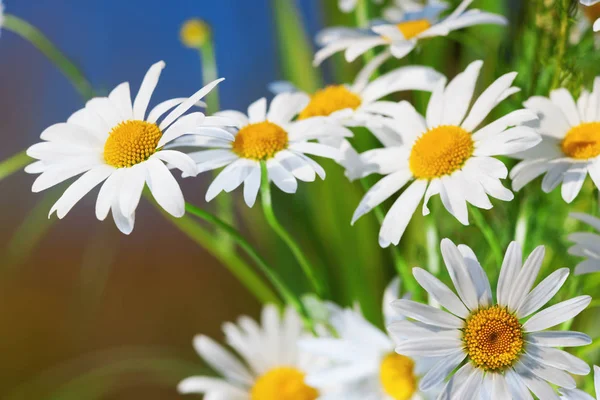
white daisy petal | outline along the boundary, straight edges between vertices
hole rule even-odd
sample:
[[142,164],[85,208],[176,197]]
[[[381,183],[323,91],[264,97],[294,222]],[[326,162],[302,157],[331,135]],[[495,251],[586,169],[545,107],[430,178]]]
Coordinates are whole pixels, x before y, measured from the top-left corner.
[[159,159],[150,159],[144,163],[147,170],[146,182],[154,198],[163,209],[175,217],[182,217],[185,212],[185,202],[179,185],[166,166]]
[[133,104],[133,118],[137,120],[144,120],[145,118],[146,111],[152,95],[158,83],[162,71],[166,65],[163,61],[159,61],[150,67],[150,68],[146,74],[140,88]]
[[367,192],[357,207],[352,218],[351,224],[353,224],[362,216],[366,214],[390,197],[395,193],[404,187],[411,177],[411,173],[408,171],[398,171],[381,179],[371,188]]
[[457,329],[462,328],[464,322],[459,318],[451,314],[430,306],[412,301],[403,299],[393,301],[392,307],[401,314],[409,318],[412,318],[427,324],[433,325],[445,328],[453,328]]
[[590,344],[592,341],[588,335],[578,332],[566,331],[541,331],[527,334],[526,340],[539,346],[550,347],[569,347],[584,346]]
[[472,249],[465,245],[459,245],[458,248],[464,258],[468,273],[469,273],[477,291],[477,295],[479,300],[479,304],[484,307],[489,307],[492,303],[492,292],[490,283],[488,278]]
[[547,98],[539,96],[534,96],[524,102],[525,107],[537,113],[539,120],[539,131],[541,134],[551,136],[560,139],[564,138],[565,133],[571,128],[562,109]]
[[133,111],[130,91],[130,87],[128,82],[124,82],[111,91],[108,97],[115,105],[120,112],[122,119],[127,120],[133,119]]
[[179,105],[188,99],[186,98],[176,98],[167,100],[156,105],[150,112],[147,117],[146,121],[150,123],[155,123],[168,111]]
[[532,291],[526,297],[516,313],[521,318],[525,318],[538,310],[546,304],[560,289],[566,280],[569,274],[569,268],[562,268],[554,272],[545,279]]
[[252,385],[254,379],[250,373],[244,365],[230,353],[221,346],[207,336],[199,335],[194,338],[194,347],[200,356],[213,368],[229,380],[236,382],[242,385]]
[[95,212],[98,220],[103,221],[107,216],[115,199],[118,199],[117,193],[121,185],[121,182],[125,168],[114,170],[114,173],[109,176],[103,184],[99,192],[97,199]]
[[511,369],[508,369],[505,375],[509,390],[515,399],[534,400],[527,386],[520,377],[520,376]]
[[430,296],[440,303],[444,307],[457,316],[465,319],[469,314],[469,312],[462,302],[447,286],[434,276],[428,272],[420,268],[413,268],[413,274],[418,283],[428,292]]
[[240,400],[246,398],[247,394],[243,390],[224,380],[215,378],[197,376],[199,377],[193,377],[187,378],[178,384],[177,388],[178,392],[183,394],[198,393],[209,393],[212,391],[218,391],[229,397],[226,398],[234,400],[238,398],[230,396],[240,396]]
[[340,151],[332,147],[317,143],[307,142],[298,142],[289,145],[289,150],[322,157],[329,158],[334,160],[338,160],[342,158]]
[[289,193],[295,193],[297,189],[298,185],[297,181],[293,174],[283,167],[279,162],[274,159],[270,159],[267,164],[269,179],[272,180],[275,185],[284,192]]
[[527,332],[534,332],[543,330],[557,325],[574,317],[584,310],[588,306],[591,301],[591,296],[579,296],[574,298],[567,300],[552,306],[534,315],[523,325],[523,329]]
[[476,310],[479,306],[479,301],[476,288],[474,283],[469,275],[465,261],[462,255],[454,243],[448,239],[443,239],[441,243],[441,250],[443,259],[453,283],[463,303],[471,310]]
[[449,125],[460,126],[464,118],[471,103],[475,87],[481,68],[483,65],[483,61],[479,60],[472,63],[461,73],[456,76],[447,86],[445,92],[445,100],[442,124]]
[[572,126],[576,126],[581,124],[581,120],[577,108],[577,106],[574,100],[569,91],[563,88],[558,89],[554,90],[550,93],[550,99],[564,112],[568,122]]
[[399,354],[407,356],[428,357],[444,357],[451,354],[455,354],[457,349],[460,349],[463,344],[460,339],[450,338],[442,338],[431,337],[422,339],[406,340],[397,344],[395,351]]
[[394,203],[386,215],[382,223],[379,234],[379,244],[383,247],[387,247],[392,243],[397,246],[407,226],[419,203],[423,197],[427,186],[427,181],[421,180],[416,180],[404,191]]
[[52,207],[49,213],[50,217],[56,210],[58,218],[62,219],[72,208],[79,200],[95,187],[110,176],[110,175],[114,170],[114,168],[106,165],[100,165],[88,171],[67,188],[63,194]]
[[512,284],[510,297],[508,299],[508,303],[506,304],[509,310],[514,311],[518,310],[521,305],[524,302],[536,279],[542,264],[544,258],[545,252],[544,246],[537,246],[529,256],[521,269],[514,278]]
[[454,350],[453,352],[440,359],[421,379],[419,383],[419,389],[423,391],[427,391],[443,382],[446,377],[463,361],[466,356],[463,350]]
[[248,108],[248,116],[250,124],[261,122],[266,120],[267,116],[267,103],[266,98],[262,98],[252,103]]
[[312,182],[316,179],[316,175],[315,171],[305,160],[293,153],[287,150],[283,150],[276,154],[275,158],[280,164],[294,175],[298,179],[305,182]]
[[579,165],[575,164],[570,167],[564,174],[563,179],[563,183],[561,189],[561,193],[563,198],[565,202],[570,203],[576,198],[584,184],[587,173],[587,169],[586,165]]
[[197,172],[196,162],[188,155],[178,151],[170,150],[161,150],[152,155],[150,158],[157,158],[169,164],[185,173],[188,176],[196,176]]
[[129,168],[125,168],[122,176],[119,200],[119,206],[123,214],[127,216],[134,214],[135,211],[139,203],[143,188],[144,188],[146,179],[146,170],[143,164],[138,164]]
[[252,172],[248,176],[244,182],[244,188],[243,192],[245,201],[248,207],[253,207],[257,197],[261,182],[261,171],[260,166],[256,165]]

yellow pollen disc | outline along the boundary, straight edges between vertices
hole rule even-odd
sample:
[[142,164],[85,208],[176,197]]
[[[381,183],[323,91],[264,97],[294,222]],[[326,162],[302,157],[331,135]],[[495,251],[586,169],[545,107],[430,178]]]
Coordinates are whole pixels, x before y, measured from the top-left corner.
[[488,371],[502,371],[511,366],[516,362],[523,350],[524,343],[522,326],[516,316],[510,313],[503,307],[497,305],[486,309],[481,309],[472,314],[466,321],[463,338],[465,349],[471,361],[478,367]]
[[180,32],[180,38],[183,44],[188,47],[193,48],[198,48],[204,45],[210,38],[211,34],[211,30],[209,25],[205,22],[201,20],[197,19],[190,19],[185,22],[182,26]]
[[287,148],[288,144],[288,135],[286,131],[279,126],[271,122],[265,121],[248,125],[239,130],[233,143],[232,150],[241,157],[249,159],[259,160],[265,160],[271,158],[278,152]]
[[572,158],[579,159],[588,159],[600,155],[600,122],[592,122],[590,123],[584,123],[573,128],[567,133],[561,144],[561,147],[564,154]]
[[316,400],[319,396],[318,391],[304,383],[305,374],[294,368],[288,367],[281,367],[272,369],[257,379],[251,391],[251,400]]
[[426,19],[419,19],[421,20],[416,20],[404,22],[400,23],[396,25],[399,31],[404,35],[405,39],[411,39],[430,28],[432,24]]
[[313,94],[309,103],[303,111],[299,115],[299,119],[304,119],[317,116],[328,116],[337,111],[350,108],[351,109],[357,109],[361,104],[361,100],[359,96],[352,92],[342,85],[332,85],[320,90]]
[[431,179],[449,174],[462,167],[467,160],[472,156],[474,149],[474,143],[469,133],[459,126],[439,126],[428,131],[416,140],[412,148],[409,160],[409,166],[416,179]]
[[104,159],[106,163],[117,168],[130,167],[146,160],[156,151],[156,147],[162,135],[162,133],[156,124],[135,120],[131,120],[122,122],[112,129],[105,143],[104,150]]
[[413,360],[405,356],[394,353],[391,353],[384,358],[380,367],[380,380],[386,394],[397,400],[407,400],[411,399],[417,389],[417,380],[414,374],[414,364]]

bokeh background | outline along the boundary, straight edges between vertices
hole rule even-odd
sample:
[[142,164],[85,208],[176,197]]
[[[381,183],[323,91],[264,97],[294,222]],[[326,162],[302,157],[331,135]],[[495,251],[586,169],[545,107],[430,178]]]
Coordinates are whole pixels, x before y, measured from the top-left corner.
[[[220,324],[244,314],[258,317],[260,306],[253,296],[214,258],[188,238],[144,199],[138,209],[135,229],[131,237],[120,234],[110,219],[100,224],[94,217],[95,192],[85,197],[62,222],[45,216],[65,185],[49,190],[47,195],[31,194],[32,177],[20,172],[0,182],[0,400],[68,399],[180,399],[174,387],[184,376],[208,372],[190,344],[194,335],[201,332],[221,340]],[[179,28],[185,20],[198,16],[213,26],[219,74],[227,79],[220,87],[221,107],[244,110],[250,102],[268,94],[268,83],[292,76],[307,89],[317,81],[349,81],[360,65],[329,64],[317,76],[312,68],[293,72],[295,61],[286,55],[292,46],[281,46],[281,27],[275,17],[284,0],[80,0],[6,0],[7,11],[35,25],[81,68],[96,90],[102,94],[124,81],[129,81],[135,93],[148,66],[161,59],[168,63],[152,102],[189,95],[201,86],[201,65],[197,52],[184,47],[179,40]],[[344,181],[342,170],[330,162],[327,181],[302,186],[297,196],[275,196],[280,218],[297,236],[313,260],[326,269],[335,296],[342,305],[359,300],[371,319],[377,322],[378,297],[393,273],[388,254],[377,248],[377,220],[364,217],[353,231],[347,224],[363,190]],[[11,32],[1,32],[0,43],[0,161],[37,142],[42,129],[64,120],[82,105],[82,99],[67,80],[35,48]],[[475,58],[485,58],[484,84],[507,70],[499,60],[517,47],[520,32],[494,27],[476,27],[451,39],[432,39],[429,60],[418,54],[406,61],[427,63],[452,76]],[[287,251],[269,234],[259,211],[237,206],[236,221],[252,242],[262,250],[298,292],[307,287]],[[296,0],[298,18],[292,16],[286,27],[301,21],[310,39],[325,25],[352,23],[352,17],[337,13],[336,0]],[[512,22],[520,22],[523,0],[475,0],[474,6],[509,16]],[[202,207],[211,207],[202,200],[211,176],[180,181],[187,200]],[[403,249],[409,263],[423,258],[425,244]],[[423,221],[416,216],[408,234],[423,237]],[[455,240],[478,236],[477,229],[468,227]],[[512,208],[493,214],[492,220],[500,224]],[[238,192],[233,201],[241,204]]]

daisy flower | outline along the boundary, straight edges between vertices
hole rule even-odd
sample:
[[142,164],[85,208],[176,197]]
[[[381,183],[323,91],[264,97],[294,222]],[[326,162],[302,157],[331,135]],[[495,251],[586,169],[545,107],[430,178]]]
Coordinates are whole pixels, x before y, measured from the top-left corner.
[[504,25],[508,22],[503,16],[474,9],[467,11],[466,10],[473,0],[465,0],[447,17],[440,20],[437,15],[442,11],[438,6],[433,14],[431,8],[426,8],[420,13],[413,13],[403,20],[395,24],[381,24],[372,26],[369,30],[335,27],[326,29],[317,36],[317,43],[323,48],[315,54],[314,63],[316,67],[326,59],[337,52],[344,51],[346,60],[350,63],[369,50],[379,46],[386,46],[394,58],[402,58],[411,52],[420,40],[438,36],[446,36],[452,31],[471,26],[483,24],[493,24]]
[[535,125],[543,140],[535,147],[515,156],[523,160],[510,171],[513,182],[513,189],[517,191],[539,176],[545,174],[542,183],[542,191],[549,193],[562,183],[561,192],[563,199],[568,203],[572,202],[578,195],[588,174],[589,174],[596,187],[600,188],[600,76],[594,80],[593,92],[583,91],[576,103],[567,89],[562,88],[552,91],[549,98],[538,96],[531,97],[524,103],[525,107],[538,115],[539,123]]
[[[600,272],[600,237],[598,234],[589,232],[577,232],[569,235],[568,239],[575,244],[569,248],[569,254],[581,257],[586,257],[586,259],[578,264],[575,268],[575,274],[578,275],[595,272]],[[571,213],[570,217],[577,219],[589,225],[600,232],[600,219],[584,213]]]
[[196,134],[181,139],[176,145],[211,149],[192,152],[188,154],[198,165],[199,172],[225,167],[210,185],[206,194],[206,201],[210,201],[222,191],[230,192],[244,183],[244,200],[250,208],[254,205],[261,183],[261,161],[266,162],[269,180],[286,193],[295,193],[298,186],[297,180],[308,182],[314,181],[317,174],[321,179],[325,179],[325,172],[322,167],[306,155],[314,155],[336,160],[342,158],[339,150],[323,144],[310,142],[309,140],[348,135],[350,131],[333,125],[324,118],[314,118],[298,121],[291,121],[306,105],[308,99],[304,94],[284,93],[275,96],[268,110],[265,97],[249,105],[247,116],[239,111],[223,111],[215,114],[216,122],[230,126],[229,130],[206,128],[196,129]]
[[513,199],[513,193],[501,185],[500,179],[506,178],[508,172],[504,164],[493,156],[508,155],[528,149],[541,140],[532,128],[520,126],[523,122],[536,119],[535,114],[526,110],[517,110],[479,129],[482,122],[493,109],[508,96],[519,90],[511,85],[517,73],[510,73],[501,77],[485,90],[469,110],[482,62],[476,60],[446,86],[443,80],[434,90],[428,105],[426,118],[422,116],[407,102],[387,104],[387,115],[393,119],[393,127],[404,144],[365,152],[361,156],[365,176],[372,173],[387,175],[369,190],[359,204],[353,216],[352,223],[393,195],[411,182],[394,203],[384,219],[379,234],[379,244],[384,247],[398,244],[413,214],[424,197],[423,215],[429,214],[427,203],[433,195],[439,194],[446,209],[462,223],[468,226],[468,215],[467,202],[483,210],[492,208],[488,195],[507,202]]
[[577,389],[561,389],[560,391],[562,396],[561,399],[564,400],[595,400],[600,399],[600,367],[594,365],[594,382],[596,399],[593,397],[582,391]]
[[213,340],[203,335],[196,336],[193,343],[196,350],[206,363],[216,371],[222,378],[203,376],[189,377],[178,384],[179,393],[202,393],[208,399],[247,400],[316,400],[319,396],[319,392],[305,382],[305,372],[318,360],[313,356],[297,351],[297,341],[307,334],[304,330],[302,320],[292,308],[287,308],[282,318],[274,305],[268,305],[263,308],[261,324],[246,316],[239,317],[238,324],[226,323],[223,328],[227,344],[242,357],[243,361]]
[[[330,323],[337,333],[336,337],[309,338],[300,341],[299,347],[303,350],[331,361],[326,367],[309,370],[305,381],[315,388],[327,388],[329,396],[322,396],[318,400],[422,400],[432,398],[418,390],[418,377],[425,372],[424,367],[410,357],[403,356],[394,352],[394,343],[389,335],[370,323],[357,311],[350,309],[334,309],[330,318]],[[398,297],[399,280],[395,278],[385,291],[383,305],[383,314],[387,325],[398,319],[389,304]]]
[[448,8],[448,4],[443,1],[433,0],[429,0],[425,3],[419,0],[394,0],[391,5],[385,8],[383,12],[384,18],[388,21],[400,22],[409,20],[422,18],[424,16],[429,16],[437,19],[440,13]]
[[[40,175],[33,184],[32,191],[39,192],[83,173],[83,175],[70,185],[50,210],[50,216],[56,211],[58,218],[63,218],[79,200],[100,183],[104,182],[99,192],[96,204],[96,215],[99,220],[105,220],[110,209],[116,225],[123,233],[128,234],[133,230],[136,210],[143,189],[146,183],[157,203],[174,217],[181,217],[184,213],[184,199],[178,184],[165,164],[179,169],[193,177],[197,172],[195,162],[187,155],[177,151],[162,149],[166,144],[203,123],[204,115],[198,112],[181,117],[187,111],[214,88],[222,79],[211,83],[188,98],[176,98],[160,103],[147,114],[148,104],[165,64],[161,61],[153,65],[146,74],[135,100],[131,100],[129,83],[125,82],[116,87],[107,97],[98,97],[89,101],[84,108],[74,113],[66,122],[50,126],[40,135],[43,141],[32,146],[26,151],[29,156],[38,160],[26,167],[26,172]],[[156,122],[171,109],[161,122]]]
[[570,374],[585,375],[591,370],[584,361],[558,348],[587,345],[592,341],[587,335],[578,332],[545,330],[574,318],[590,304],[591,296],[581,296],[564,301],[539,311],[560,289],[569,275],[568,268],[557,269],[533,288],[544,257],[544,246],[537,247],[523,264],[521,249],[516,242],[510,244],[501,267],[496,294],[496,303],[493,303],[491,286],[485,273],[472,250],[464,245],[457,247],[448,238],[441,241],[442,256],[458,295],[430,273],[420,268],[413,268],[414,278],[445,310],[404,299],[394,301],[391,306],[402,315],[415,321],[402,321],[392,324],[393,328],[404,334],[405,340],[397,342],[396,352],[409,357],[442,357],[420,381],[420,390],[426,390],[449,378],[440,398],[447,399],[476,398],[513,399],[532,399],[531,392],[538,398],[546,400],[559,399],[551,384],[568,389],[575,389],[575,382]]
[[[349,13],[353,11],[357,6],[359,1],[364,1],[362,0],[338,0],[338,5],[340,10],[345,13]],[[382,0],[371,0],[376,4],[380,4],[384,1]],[[366,1],[368,0],[363,0]]]
[[[600,0],[580,0],[580,3],[585,6],[588,7],[592,6],[598,3],[600,3]],[[598,20],[597,18],[593,25],[593,30],[596,32],[600,31],[600,17]]]
[[[421,66],[409,66],[396,69],[381,76],[370,82],[369,78],[373,73],[386,59],[386,54],[381,54],[368,63],[358,74],[353,84],[347,85],[331,85],[319,90],[311,95],[300,92],[290,83],[284,82],[277,82],[271,86],[272,90],[280,92],[287,91],[292,91],[304,96],[306,105],[299,113],[298,119],[302,120],[314,117],[327,117],[329,121],[341,127],[355,127],[360,126],[367,127],[381,143],[387,146],[401,145],[400,138],[381,122],[381,109],[387,110],[389,102],[380,100],[392,93],[409,90],[418,90],[431,92],[441,80],[446,78],[433,68]],[[350,179],[355,179],[361,168],[358,154],[347,139],[341,136],[324,138],[321,142],[339,149],[344,154],[340,162],[347,169],[347,174]],[[351,131],[346,134],[351,136]]]

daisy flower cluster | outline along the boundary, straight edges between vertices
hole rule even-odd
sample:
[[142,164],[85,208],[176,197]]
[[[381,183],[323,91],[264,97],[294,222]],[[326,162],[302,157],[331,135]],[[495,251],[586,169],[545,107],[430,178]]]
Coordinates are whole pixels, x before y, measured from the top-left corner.
[[[531,22],[512,36],[518,55],[509,57],[503,43],[492,44],[487,29],[478,38],[462,28],[514,24],[501,14],[469,8],[474,1],[400,0],[389,1],[339,0],[339,11],[355,14],[359,26],[329,27],[316,34],[314,59],[306,59],[304,68],[314,68],[341,51],[347,63],[362,59],[362,69],[343,65],[345,74],[355,73],[352,79],[305,86],[305,80],[275,81],[242,110],[220,109],[218,91],[227,82],[217,74],[211,26],[199,19],[187,21],[181,31],[181,41],[202,56],[204,80],[196,92],[150,105],[166,63],[160,61],[149,67],[134,97],[129,82],[119,84],[105,96],[94,95],[65,121],[48,126],[25,152],[30,159],[25,172],[36,175],[31,188],[36,193],[58,186],[65,188],[48,213],[62,219],[89,193],[95,191],[95,217],[102,222],[110,214],[120,233],[132,234],[141,197],[157,204],[169,217],[186,218],[184,232],[226,265],[244,285],[264,303],[259,320],[248,316],[223,324],[224,342],[199,334],[192,345],[210,370],[180,381],[179,393],[203,395],[206,400],[335,400],[588,399],[592,381],[590,365],[597,364],[597,329],[586,310],[598,307],[589,294],[596,291],[600,266],[600,195],[600,72],[582,55],[594,39],[589,29],[586,48],[568,42],[578,4],[569,0],[531,2],[522,17]],[[205,201],[198,206],[186,201],[179,178],[198,182],[185,190],[200,192]],[[36,44],[39,34],[29,38],[16,17],[7,16],[8,27]],[[254,246],[256,232],[266,235],[269,251],[265,255]],[[442,62],[440,43],[454,55],[450,62]],[[301,240],[287,230],[289,225],[299,228]],[[381,17],[364,20],[375,9]],[[431,51],[429,38],[441,40]],[[585,7],[599,2],[581,0]],[[0,27],[4,10],[0,1]]]

